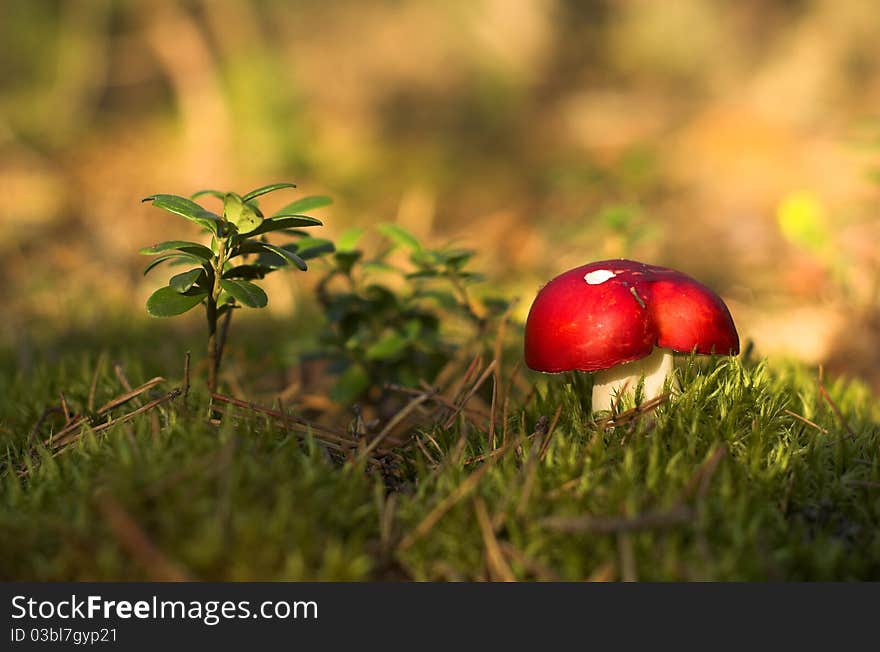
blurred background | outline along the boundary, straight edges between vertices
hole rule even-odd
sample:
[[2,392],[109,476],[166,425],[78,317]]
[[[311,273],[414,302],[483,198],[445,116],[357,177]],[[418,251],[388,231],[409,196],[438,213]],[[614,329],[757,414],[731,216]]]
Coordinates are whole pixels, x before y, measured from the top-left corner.
[[[4,0],[0,5],[0,301],[0,343],[25,366],[33,355],[63,345],[70,333],[92,333],[98,343],[104,328],[151,330],[156,323],[142,308],[160,278],[142,278],[138,248],[155,241],[198,234],[187,223],[139,201],[155,191],[186,195],[205,187],[245,190],[276,181],[296,181],[300,194],[328,194],[335,204],[316,213],[327,225],[313,234],[333,239],[349,227],[395,221],[429,243],[453,242],[479,251],[474,267],[486,274],[485,290],[520,298],[517,316],[522,321],[539,286],[564,269],[602,258],[629,257],[685,270],[720,293],[758,355],[796,358],[880,386],[880,121],[880,15],[875,0],[620,0],[449,0],[324,1]],[[317,274],[275,274],[271,307],[246,319],[291,320],[306,309]],[[202,316],[193,311],[170,329],[202,330]],[[281,192],[269,207],[296,197]]]

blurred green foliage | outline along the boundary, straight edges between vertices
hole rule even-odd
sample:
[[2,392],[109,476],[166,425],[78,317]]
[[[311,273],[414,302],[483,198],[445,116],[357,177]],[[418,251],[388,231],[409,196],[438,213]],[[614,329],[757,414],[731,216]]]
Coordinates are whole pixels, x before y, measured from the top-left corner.
[[804,191],[793,193],[784,198],[777,209],[777,220],[783,236],[794,244],[820,257],[827,256],[828,252],[832,245],[831,234],[827,225],[827,219],[820,201],[814,194]]
[[[468,291],[469,286],[482,278],[467,267],[475,251],[459,248],[426,248],[410,233],[397,224],[382,224],[377,228],[387,242],[375,255],[369,257],[357,246],[364,231],[356,228],[342,235],[332,258],[334,263],[317,285],[317,298],[327,323],[319,338],[321,350],[317,355],[330,361],[329,371],[340,375],[330,394],[334,400],[347,405],[364,398],[379,399],[388,383],[417,387],[421,381],[430,382],[455,355],[462,344],[480,340],[488,328],[506,309],[509,302],[499,299],[477,302]],[[457,332],[450,322],[459,326]],[[401,250],[405,256],[395,256]]]

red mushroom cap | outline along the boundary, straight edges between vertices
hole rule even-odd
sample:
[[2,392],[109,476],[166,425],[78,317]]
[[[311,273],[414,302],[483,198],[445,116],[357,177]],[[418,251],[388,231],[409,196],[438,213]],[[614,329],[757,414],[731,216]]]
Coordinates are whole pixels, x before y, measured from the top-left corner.
[[623,259],[595,262],[567,271],[550,281],[538,294],[530,310],[525,329],[525,362],[533,370],[553,373],[573,370],[596,371],[648,356],[656,346],[682,352],[712,353],[736,355],[739,351],[739,338],[731,315],[720,297],[694,279],[676,270]]

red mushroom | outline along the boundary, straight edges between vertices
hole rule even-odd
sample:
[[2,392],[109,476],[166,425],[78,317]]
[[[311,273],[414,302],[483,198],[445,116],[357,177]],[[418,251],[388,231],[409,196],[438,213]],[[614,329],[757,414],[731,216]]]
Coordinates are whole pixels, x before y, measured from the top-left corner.
[[644,377],[644,398],[651,398],[659,394],[673,368],[672,352],[734,355],[739,352],[739,339],[732,317],[721,298],[696,280],[676,270],[623,259],[594,262],[562,273],[541,289],[530,310],[525,329],[525,362],[533,370],[552,373],[571,371],[594,371],[593,410],[609,409],[616,395],[633,390]]

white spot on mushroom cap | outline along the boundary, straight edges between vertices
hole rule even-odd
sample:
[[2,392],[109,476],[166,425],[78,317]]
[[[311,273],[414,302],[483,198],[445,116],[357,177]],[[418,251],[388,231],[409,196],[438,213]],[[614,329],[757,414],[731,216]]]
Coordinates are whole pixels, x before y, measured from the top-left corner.
[[615,272],[605,269],[590,271],[584,276],[584,280],[591,285],[598,285],[616,276]]

